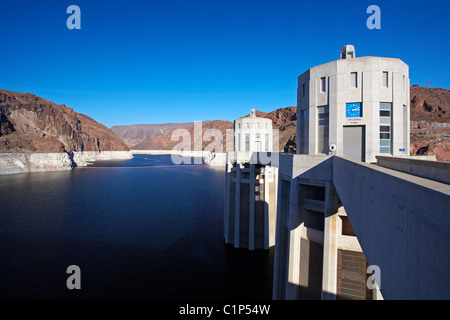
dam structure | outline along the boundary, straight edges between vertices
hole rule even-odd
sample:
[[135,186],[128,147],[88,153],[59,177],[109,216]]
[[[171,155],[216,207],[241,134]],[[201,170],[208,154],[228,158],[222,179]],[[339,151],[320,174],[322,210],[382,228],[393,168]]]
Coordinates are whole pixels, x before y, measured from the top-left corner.
[[298,78],[298,147],[296,155],[280,154],[273,298],[290,300],[319,299],[350,299],[360,300],[383,299],[448,299],[450,280],[446,274],[450,267],[450,163],[414,159],[409,156],[410,140],[409,66],[399,59],[372,57],[356,58],[354,46],[348,45],[341,49],[341,59],[309,69]]
[[[450,278],[447,274],[450,266],[450,162],[438,162],[432,157],[409,157],[410,139],[409,66],[399,59],[375,57],[356,58],[354,47],[349,45],[341,49],[340,59],[308,70],[298,77],[297,136],[297,154],[277,153],[278,160],[273,167],[277,173],[275,194],[276,198],[275,247],[273,285],[273,300],[347,300],[450,299]],[[239,247],[252,231],[243,218],[234,212],[236,207],[244,208],[242,192],[237,192],[241,166],[249,172],[244,161],[234,160],[240,156],[229,154],[229,166],[227,170],[227,198],[234,194],[232,211],[230,206],[225,208],[225,239]],[[246,157],[257,161],[263,153],[256,151]]]
[[235,248],[242,248],[250,250],[261,249],[267,249],[275,244],[276,202],[278,169],[273,158],[273,125],[271,120],[257,116],[253,108],[249,116],[235,120],[234,125],[234,152],[227,152],[226,167],[226,188],[224,222],[224,233],[225,243],[234,245]]

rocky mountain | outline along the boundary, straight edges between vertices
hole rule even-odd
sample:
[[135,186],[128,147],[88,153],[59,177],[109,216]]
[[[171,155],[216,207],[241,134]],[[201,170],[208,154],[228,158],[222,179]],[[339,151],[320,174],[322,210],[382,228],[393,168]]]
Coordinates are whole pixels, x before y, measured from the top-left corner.
[[[280,130],[279,138],[280,140],[280,151],[284,151],[287,144],[296,134],[296,107],[289,107],[275,110],[269,113],[262,112],[257,110],[256,112],[256,116],[272,119],[274,125],[274,129]],[[180,127],[148,139],[131,147],[133,150],[171,150],[181,142],[179,141],[171,141],[172,133],[177,129],[185,129],[189,132],[191,139],[191,150],[194,150],[194,143],[193,139],[194,135],[194,125],[189,125],[184,127]],[[226,152],[226,129],[233,129],[233,123],[228,121],[216,120],[214,121],[206,121],[202,123],[202,135],[203,137],[208,129],[218,129],[222,134],[221,144],[223,145],[223,151]],[[211,141],[202,142],[202,150],[213,142]]]
[[284,152],[295,153],[296,151],[297,120],[297,107],[288,107],[284,108],[278,109],[269,113],[266,117],[273,121],[274,128],[279,130],[279,138],[280,146],[279,151]]
[[110,129],[130,147],[130,148],[138,144],[143,141],[160,135],[166,132],[172,131],[174,129],[182,127],[186,127],[194,124],[192,122],[188,123],[176,123],[154,124],[127,125],[121,126],[114,126]]
[[85,115],[76,112],[64,105],[59,105],[37,96],[29,93],[20,93],[0,89],[0,152],[16,153],[21,152],[39,152],[43,153],[77,151],[129,151],[128,146],[108,128]]
[[[193,124],[188,126],[182,127],[171,130],[160,135],[146,140],[138,144],[133,146],[132,149],[137,150],[172,150],[176,146],[182,142],[181,138],[177,141],[172,141],[172,135],[176,129],[183,129],[187,131],[191,140],[191,150],[194,150],[194,135],[195,129]],[[222,135],[221,140],[219,144],[225,153],[226,149],[226,129],[233,129],[233,123],[228,121],[216,120],[214,121],[208,121],[202,122],[202,126],[201,137],[205,137],[206,131],[210,129],[216,129],[220,131]],[[212,138],[211,141],[202,141],[202,151],[206,147],[214,142],[216,138]]]
[[439,88],[426,88],[415,85],[410,88],[411,108],[411,121],[423,121],[427,122],[450,123],[450,90]]

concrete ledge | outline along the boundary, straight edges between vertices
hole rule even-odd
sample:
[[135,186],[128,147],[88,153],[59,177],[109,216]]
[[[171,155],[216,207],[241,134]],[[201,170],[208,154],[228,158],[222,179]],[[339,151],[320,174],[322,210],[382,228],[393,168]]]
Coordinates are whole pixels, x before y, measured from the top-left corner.
[[398,171],[433,180],[448,184],[450,184],[450,162],[441,162],[426,160],[420,160],[416,158],[412,158],[404,157],[406,158],[383,156],[377,156],[377,164],[380,166]]

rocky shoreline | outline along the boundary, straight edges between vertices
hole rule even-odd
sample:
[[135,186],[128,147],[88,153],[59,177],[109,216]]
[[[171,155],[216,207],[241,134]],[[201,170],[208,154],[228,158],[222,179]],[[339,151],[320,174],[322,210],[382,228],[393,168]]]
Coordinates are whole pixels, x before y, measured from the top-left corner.
[[103,152],[80,152],[58,153],[0,153],[0,175],[23,173],[38,172],[66,171],[71,170],[75,167],[83,167],[96,161],[107,160],[123,160],[132,159],[134,155],[129,151],[105,151]]

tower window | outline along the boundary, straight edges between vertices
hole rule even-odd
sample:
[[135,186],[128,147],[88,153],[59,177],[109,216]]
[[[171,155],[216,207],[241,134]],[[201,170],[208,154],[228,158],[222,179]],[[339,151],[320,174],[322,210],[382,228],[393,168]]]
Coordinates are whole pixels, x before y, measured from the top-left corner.
[[383,87],[388,88],[389,86],[389,73],[387,72],[383,72]]
[[268,152],[269,150],[269,135],[267,132],[265,135],[265,151]]
[[321,80],[321,92],[326,92],[326,77],[322,77]]
[[329,148],[329,108],[328,106],[324,106],[322,107],[318,107],[318,153],[321,153],[328,154]]
[[358,86],[357,72],[352,72],[350,75],[350,84],[351,88],[357,88]]
[[251,134],[247,133],[245,135],[245,151],[250,151],[250,135]]

